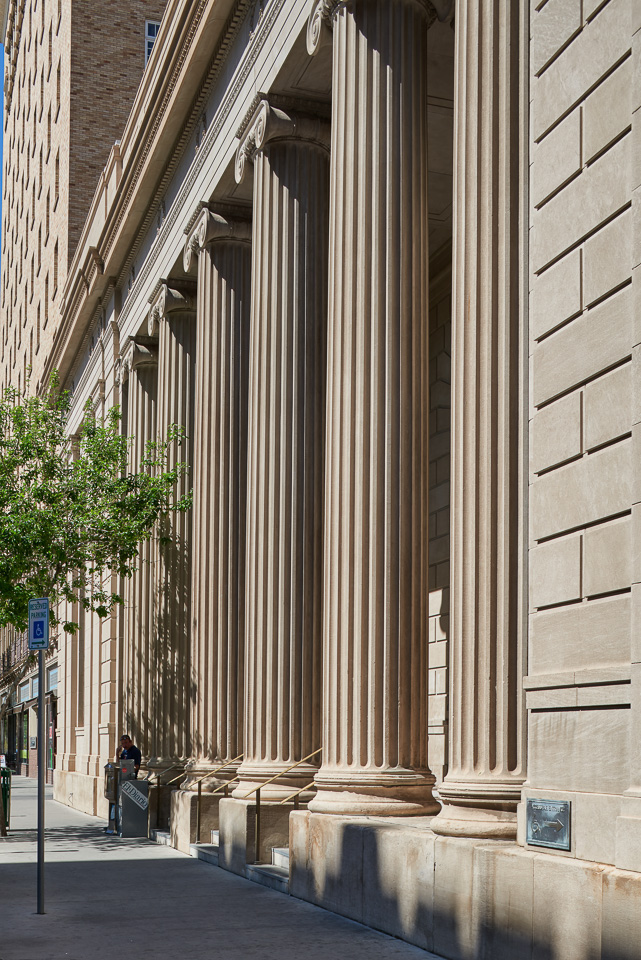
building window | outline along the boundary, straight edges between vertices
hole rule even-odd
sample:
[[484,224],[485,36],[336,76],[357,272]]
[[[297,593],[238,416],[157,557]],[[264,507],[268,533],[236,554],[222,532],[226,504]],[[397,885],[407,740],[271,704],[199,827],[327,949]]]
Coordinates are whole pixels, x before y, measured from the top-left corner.
[[37,677],[32,680],[32,697],[34,698],[38,696],[39,688],[39,680]]
[[54,187],[55,191],[54,196],[54,210],[59,197],[59,169],[60,165],[59,160],[59,150],[55,160],[55,168]]
[[160,22],[154,21],[145,21],[145,66],[148,62],[160,27]]
[[48,52],[48,69],[50,73],[52,64],[52,25],[50,25],[49,33]]
[[60,109],[61,95],[61,66],[60,61],[57,68],[56,87],[56,117]]
[[54,296],[58,286],[58,244],[57,240],[54,249],[53,274],[53,284]]
[[36,353],[38,350],[40,345],[41,323],[41,308],[39,303],[37,309],[37,314],[36,337]]
[[58,683],[58,666],[53,666],[48,669],[47,676],[47,692],[57,691]]
[[50,229],[50,193],[48,190],[46,202],[45,221],[45,244],[48,238]]
[[51,106],[48,111],[47,128],[47,155],[48,157],[51,147],[51,124],[52,120],[51,113]]
[[19,688],[19,692],[18,701],[22,703],[29,699],[29,681],[21,684]]
[[49,311],[49,278],[48,273],[45,279],[44,296],[44,326],[46,327],[48,321]]
[[42,258],[41,254],[42,248],[42,228],[40,224],[38,231],[37,261],[38,272],[40,271]]

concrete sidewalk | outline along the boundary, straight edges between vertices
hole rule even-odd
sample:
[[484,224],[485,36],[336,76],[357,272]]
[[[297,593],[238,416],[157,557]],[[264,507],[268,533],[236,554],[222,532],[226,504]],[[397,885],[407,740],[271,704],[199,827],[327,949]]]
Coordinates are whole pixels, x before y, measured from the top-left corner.
[[118,960],[122,958],[215,958],[219,960],[318,960],[335,957],[348,960],[427,960],[433,955],[314,906],[266,888],[150,841],[113,839],[104,835],[105,822],[74,811],[51,800],[51,788],[47,788],[46,821],[45,916],[36,914],[36,781],[14,776],[10,836],[0,840],[0,960]]

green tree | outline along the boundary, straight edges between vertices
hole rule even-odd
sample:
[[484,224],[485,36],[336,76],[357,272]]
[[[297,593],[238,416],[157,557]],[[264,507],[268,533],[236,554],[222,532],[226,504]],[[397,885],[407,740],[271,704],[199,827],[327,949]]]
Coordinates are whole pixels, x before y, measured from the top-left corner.
[[27,629],[29,598],[49,596],[51,625],[75,633],[78,623],[63,616],[67,604],[78,604],[104,618],[123,600],[114,587],[134,572],[141,542],[155,536],[159,520],[170,511],[190,509],[190,496],[174,497],[177,480],[187,469],[183,462],[169,470],[167,453],[171,445],[183,443],[184,437],[178,427],[169,426],[166,439],[149,443],[142,461],[134,471],[129,468],[131,439],[120,435],[120,408],[112,408],[104,420],[97,420],[87,405],[79,436],[70,439],[68,429],[71,396],[59,390],[55,374],[46,391],[37,396],[20,396],[12,386],[5,390],[0,401],[0,627],[14,627],[18,632]]

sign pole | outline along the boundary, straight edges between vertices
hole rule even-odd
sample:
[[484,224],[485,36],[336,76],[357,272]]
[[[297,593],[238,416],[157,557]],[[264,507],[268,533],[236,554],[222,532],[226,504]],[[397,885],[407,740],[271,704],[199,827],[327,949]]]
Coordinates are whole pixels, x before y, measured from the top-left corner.
[[46,755],[45,718],[45,685],[44,652],[49,646],[49,598],[36,598],[28,601],[28,650],[38,650],[38,723],[37,746],[38,767],[37,814],[37,914],[44,914],[44,851]]
[[45,721],[45,699],[44,692],[45,682],[44,659],[44,652],[41,648],[38,652],[39,667],[38,672],[38,812],[37,865],[37,914],[44,914],[44,839],[45,817],[45,782],[46,764]]

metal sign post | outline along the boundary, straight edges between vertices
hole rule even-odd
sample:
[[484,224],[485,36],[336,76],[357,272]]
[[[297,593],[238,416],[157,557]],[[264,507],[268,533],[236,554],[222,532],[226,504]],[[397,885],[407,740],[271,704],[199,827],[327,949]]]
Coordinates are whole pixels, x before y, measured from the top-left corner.
[[44,651],[49,647],[49,598],[41,598],[29,600],[28,650],[38,650],[38,730],[37,741],[38,763],[38,809],[37,852],[37,914],[44,914],[44,846],[45,800],[46,747],[45,732],[45,690]]

